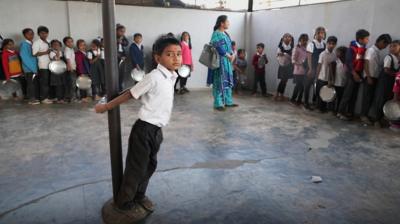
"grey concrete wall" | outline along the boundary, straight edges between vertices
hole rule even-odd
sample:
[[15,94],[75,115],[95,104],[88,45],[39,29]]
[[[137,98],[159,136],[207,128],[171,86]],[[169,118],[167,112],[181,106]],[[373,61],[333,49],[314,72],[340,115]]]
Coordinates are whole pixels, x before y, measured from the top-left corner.
[[[318,26],[323,26],[327,28],[327,35],[335,35],[339,38],[338,46],[343,45],[348,45],[350,41],[354,38],[356,30],[363,28],[369,30],[371,33],[370,45],[374,43],[377,36],[383,33],[390,33],[394,39],[400,38],[400,31],[399,27],[400,15],[400,5],[398,0],[355,0],[340,2],[289,8],[278,10],[259,11],[251,14],[250,22],[251,26],[248,43],[250,43],[249,53],[253,54],[255,51],[255,46],[258,42],[262,42],[266,44],[266,49],[270,62],[267,66],[267,81],[269,92],[275,92],[279,81],[277,77],[278,64],[275,56],[278,43],[282,35],[287,32],[291,33],[295,38],[297,44],[297,39],[301,33],[308,33],[311,38],[313,35],[313,30]],[[292,93],[293,85],[289,84],[286,93],[287,95]],[[252,73],[251,68],[248,72]]]
[[[240,48],[244,45],[245,34],[244,30],[245,24],[245,13],[181,9],[175,9],[131,6],[117,5],[116,10],[116,22],[123,24],[127,27],[127,36],[130,40],[135,32],[139,32],[143,34],[144,38],[145,51],[149,54],[152,45],[155,40],[160,34],[165,33],[172,32],[177,35],[184,31],[188,31],[192,36],[193,52],[193,58],[195,62],[195,70],[188,82],[188,87],[205,87],[207,68],[198,63],[198,59],[204,44],[210,41],[212,29],[217,17],[221,14],[227,14],[231,22],[231,27],[229,31],[233,39],[237,41]],[[61,40],[64,36],[69,35],[76,39],[81,38],[89,41],[98,36],[102,36],[101,13],[101,4],[82,2],[64,2],[52,0],[2,0],[2,6],[0,9],[0,34],[4,37],[10,37],[18,42],[22,39],[21,30],[26,27],[31,27],[35,29],[40,25],[45,25],[49,27],[50,31],[49,39],[57,38]]]

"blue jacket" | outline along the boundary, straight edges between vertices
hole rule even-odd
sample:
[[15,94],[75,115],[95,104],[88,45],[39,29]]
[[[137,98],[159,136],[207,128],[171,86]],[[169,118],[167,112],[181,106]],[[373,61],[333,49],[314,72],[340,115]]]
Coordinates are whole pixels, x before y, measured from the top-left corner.
[[37,59],[36,57],[32,55],[32,44],[28,43],[27,41],[23,41],[20,46],[20,55],[22,63],[23,71],[26,73],[30,72],[35,73],[37,73],[38,69]]
[[144,69],[144,59],[143,46],[141,46],[140,50],[139,48],[135,43],[132,43],[130,47],[129,52],[131,60],[134,69],[138,64],[141,69]]

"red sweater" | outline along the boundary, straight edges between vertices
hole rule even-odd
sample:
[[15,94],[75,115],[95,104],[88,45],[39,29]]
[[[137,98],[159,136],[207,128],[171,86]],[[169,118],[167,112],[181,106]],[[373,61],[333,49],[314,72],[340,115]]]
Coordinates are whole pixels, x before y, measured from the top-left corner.
[[[254,68],[256,74],[261,74],[262,76],[265,72],[265,64],[269,63],[268,62],[268,60],[265,54],[261,55],[260,55],[256,53],[253,57],[252,64]],[[265,63],[261,62],[264,61]],[[264,58],[261,58],[262,57]]]
[[19,77],[22,73],[22,69],[20,60],[17,51],[5,50],[4,50],[2,54],[2,62],[4,73],[7,81],[8,80],[11,78]]

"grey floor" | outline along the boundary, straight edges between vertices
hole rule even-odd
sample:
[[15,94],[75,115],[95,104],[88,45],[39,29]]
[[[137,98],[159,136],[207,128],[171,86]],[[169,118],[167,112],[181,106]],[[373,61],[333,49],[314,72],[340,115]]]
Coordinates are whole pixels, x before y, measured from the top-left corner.
[[[141,223],[152,224],[167,224],[190,223],[194,224],[221,223],[233,224],[280,223],[322,224],[331,223],[400,223],[400,136],[388,130],[363,127],[357,122],[346,123],[338,120],[329,114],[308,113],[284,103],[279,103],[260,97],[240,96],[235,99],[241,106],[222,113],[211,110],[212,97],[208,91],[198,91],[182,96],[177,96],[171,124],[164,129],[164,140],[159,156],[159,167],[151,181],[148,194],[157,204],[157,211]],[[103,203],[112,196],[108,142],[107,116],[93,113],[92,105],[50,105],[30,106],[25,104],[0,102],[0,223],[101,223],[100,212]],[[122,106],[122,126],[124,153],[131,126],[137,117],[138,102]],[[321,176],[324,182],[316,184],[309,180],[312,175]]]

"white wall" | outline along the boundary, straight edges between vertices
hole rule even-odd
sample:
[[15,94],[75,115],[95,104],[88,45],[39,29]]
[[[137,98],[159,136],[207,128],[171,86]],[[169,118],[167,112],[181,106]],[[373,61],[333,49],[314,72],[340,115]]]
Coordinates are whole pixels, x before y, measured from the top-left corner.
[[[205,87],[207,70],[206,67],[198,63],[198,58],[205,43],[209,42],[214,24],[218,16],[222,14],[228,15],[231,25],[229,32],[233,39],[237,42],[240,48],[244,45],[245,34],[244,30],[245,14],[236,12],[223,12],[199,10],[159,8],[117,5],[116,10],[116,22],[125,25],[127,29],[127,37],[131,40],[134,33],[139,32],[143,34],[145,50],[149,56],[152,44],[160,34],[171,32],[177,35],[184,31],[188,31],[192,35],[193,54],[193,58],[195,62],[195,70],[188,82],[188,87]],[[10,37],[18,42],[22,39],[21,30],[26,27],[30,27],[35,30],[40,25],[45,25],[49,27],[50,31],[49,39],[57,38],[61,40],[64,36],[69,35],[76,39],[81,38],[89,41],[98,36],[102,36],[102,31],[101,4],[82,2],[66,2],[50,0],[2,0],[2,6],[6,5],[9,7],[0,7],[0,13],[1,17],[0,22],[0,34],[4,37]],[[7,20],[7,18],[12,18],[12,20]]]
[[[298,38],[301,33],[307,33],[312,38],[314,29],[318,26],[324,26],[328,30],[327,35],[335,35],[339,39],[338,46],[343,45],[348,46],[349,42],[355,38],[355,32],[361,28],[367,29],[371,34],[370,44],[374,43],[377,36],[383,33],[390,33],[394,39],[400,39],[400,31],[399,27],[400,15],[400,5],[398,0],[356,0],[352,1],[347,1],[282,9],[278,10],[260,11],[252,13],[249,19],[251,24],[249,36],[250,50],[251,55],[255,52],[255,46],[258,42],[262,42],[266,44],[266,51],[271,63],[267,65],[267,84],[270,92],[275,92],[279,81],[277,77],[278,64],[275,56],[278,44],[280,39],[284,33],[289,32],[294,36],[296,43]],[[292,94],[293,85],[289,83],[286,95]]]

